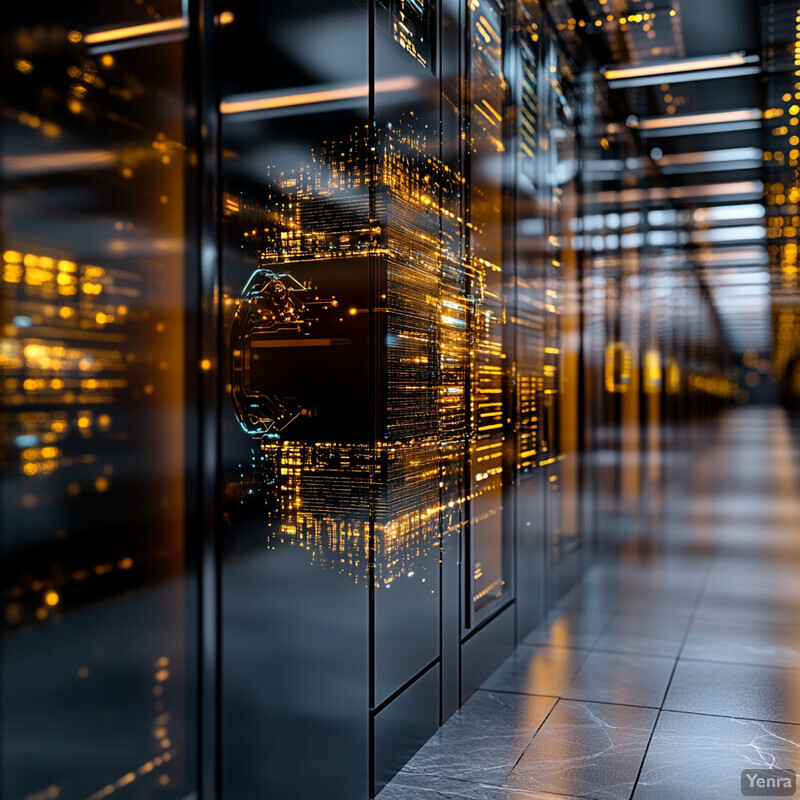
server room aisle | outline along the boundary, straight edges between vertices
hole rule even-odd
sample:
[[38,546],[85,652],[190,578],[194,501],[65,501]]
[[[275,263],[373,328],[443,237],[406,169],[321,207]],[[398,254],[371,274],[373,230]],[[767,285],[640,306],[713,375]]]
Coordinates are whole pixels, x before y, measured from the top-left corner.
[[379,795],[380,800],[417,800],[428,797],[479,800],[556,800],[560,797],[618,800],[728,800],[741,795],[741,770],[759,767],[800,768],[800,502],[797,448],[782,410],[754,407],[728,413],[711,445],[693,457],[688,481],[670,491],[664,517],[632,548],[591,568],[581,586],[563,599],[546,624],[534,632]]

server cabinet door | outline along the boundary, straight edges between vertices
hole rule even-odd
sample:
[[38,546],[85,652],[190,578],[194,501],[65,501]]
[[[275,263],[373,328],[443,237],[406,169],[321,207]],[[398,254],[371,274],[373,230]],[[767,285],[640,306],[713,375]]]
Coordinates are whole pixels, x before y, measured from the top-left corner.
[[465,107],[468,121],[467,196],[469,291],[473,304],[470,326],[472,343],[469,381],[471,429],[469,451],[470,506],[467,573],[466,622],[468,629],[482,622],[513,595],[509,526],[504,523],[504,463],[508,411],[504,398],[506,362],[504,356],[506,303],[503,252],[503,182],[505,155],[503,115],[506,101],[506,82],[503,74],[505,30],[501,3],[490,0],[472,3],[467,22],[469,65]]
[[390,465],[376,457],[374,442],[374,298],[380,266],[373,256],[370,217],[369,12],[348,0],[302,0],[289,4],[236,1],[219,7],[232,15],[220,33],[222,212],[223,409],[221,423],[223,496],[221,590],[222,797],[226,800],[368,797],[369,789],[369,606],[375,483]]
[[513,416],[515,464],[514,511],[516,568],[517,640],[523,639],[541,620],[546,612],[547,587],[546,508],[546,476],[538,464],[543,441],[542,414],[546,303],[545,263],[547,252],[542,196],[545,176],[540,163],[546,156],[540,139],[543,134],[540,77],[543,41],[543,15],[536,4],[526,4],[521,11],[515,38],[515,73],[516,109],[513,157],[515,166],[516,234],[514,312],[511,318],[514,334],[514,401]]
[[2,722],[0,793],[5,798],[102,799],[115,793],[178,800],[196,792],[195,683],[197,608],[186,535],[191,514],[195,445],[191,409],[197,365],[191,309],[194,280],[185,244],[191,226],[191,138],[186,99],[191,94],[184,68],[191,21],[177,0],[156,0],[146,5],[95,2],[16,4],[4,8],[2,158],[4,199],[0,216],[4,246],[0,306],[2,393],[0,404],[0,452],[3,456],[0,531],[4,607],[0,675]]
[[546,336],[543,401],[546,409],[549,454],[542,460],[547,469],[549,491],[547,507],[550,548],[550,581],[551,599],[555,600],[575,582],[579,573],[582,544],[578,497],[579,486],[578,413],[580,327],[577,253],[572,242],[572,222],[577,218],[577,179],[578,157],[575,134],[576,118],[572,90],[567,77],[572,74],[561,51],[551,45],[548,69],[552,74],[549,110],[552,114],[552,126],[550,130],[550,171],[548,181],[552,203],[549,218],[549,241],[551,249],[546,295]]

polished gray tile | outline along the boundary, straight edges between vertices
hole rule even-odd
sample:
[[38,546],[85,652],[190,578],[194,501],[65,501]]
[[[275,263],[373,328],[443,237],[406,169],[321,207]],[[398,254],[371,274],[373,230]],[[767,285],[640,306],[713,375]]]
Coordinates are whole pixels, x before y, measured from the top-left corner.
[[487,679],[482,688],[490,690],[554,696],[558,697],[588,655],[588,650],[560,647],[523,645],[517,648],[513,654]]
[[400,771],[384,788],[377,796],[375,800],[493,800],[499,791],[497,786],[486,786],[468,781],[460,781],[453,778],[446,778],[436,775],[415,775]]
[[500,790],[493,796],[492,800],[577,800],[574,798],[549,792],[534,792],[517,789],[505,788]]
[[674,658],[623,653],[611,653],[595,650],[586,659],[576,674],[562,692],[561,696],[572,699],[642,706],[659,707],[663,701],[675,662]]
[[750,768],[779,768],[800,770],[800,727],[782,724],[669,712],[662,712],[652,738],[633,800],[729,800],[740,796],[740,778],[742,770]]
[[703,588],[694,582],[685,585],[682,581],[659,580],[652,576],[632,575],[625,579],[621,578],[614,579],[610,577],[594,581],[588,580],[584,582],[584,589],[596,592],[606,598],[606,602],[613,602],[618,606],[618,610],[634,610],[641,613],[649,613],[649,607],[653,605],[659,607],[669,602],[680,608],[695,606]]
[[[722,555],[717,558],[709,573],[706,589],[710,592],[721,591],[741,591],[745,593],[759,592],[775,585],[792,586],[797,568],[792,562],[784,562],[767,557],[753,559],[752,554],[748,558],[735,555]],[[800,501],[798,501],[797,513],[800,513]],[[796,519],[792,524],[796,525]]]
[[376,800],[577,800],[567,796],[505,788],[434,776],[424,776],[401,773],[377,795]]
[[705,593],[695,613],[695,619],[701,620],[766,624],[781,624],[796,625],[800,617],[800,602],[783,599],[747,596],[721,592],[717,593]]
[[595,644],[595,649],[627,653],[633,653],[646,655],[677,656],[689,627],[689,619],[641,614],[624,611],[615,615]]
[[[763,495],[759,492],[743,492],[739,494],[729,493],[723,496],[716,495],[695,500],[692,504],[691,513],[692,523],[703,526],[716,522],[726,523],[730,528],[737,528],[749,532],[768,526],[773,529],[794,525],[800,508],[800,503],[794,498],[773,498],[769,504],[765,504]],[[711,579],[720,571],[716,567]]]
[[623,800],[630,796],[657,714],[656,710],[560,700],[512,772],[506,784],[508,788],[533,792],[549,792],[557,795],[594,798],[598,800]]
[[695,594],[705,586],[711,564],[698,559],[670,560],[666,557],[645,561],[631,556],[621,555],[619,562],[599,564],[588,571],[584,580],[585,585],[606,589],[618,589],[656,593],[689,592]]
[[725,662],[800,668],[800,627],[796,626],[695,620],[692,626],[682,655],[687,658],[702,659]]
[[376,800],[494,800],[498,790],[497,786],[486,786],[476,783],[433,775],[419,775],[401,772],[377,795]]
[[555,604],[558,609],[592,609],[611,612],[618,612],[633,609],[642,614],[670,617],[687,620],[691,617],[698,603],[699,591],[693,590],[687,593],[680,590],[649,592],[646,588],[587,586],[582,584],[566,594]]
[[741,717],[790,723],[800,723],[800,671],[791,669],[690,660],[680,658],[664,704],[665,709],[716,715]]
[[[727,568],[713,575],[710,579],[704,596],[712,596],[716,594],[737,595],[758,601],[788,602],[795,605],[800,603],[800,583],[797,579],[797,570],[795,566],[787,570],[785,566],[776,561],[766,561],[761,565],[752,563],[735,568]],[[797,523],[796,521],[790,534],[797,539]],[[795,518],[800,520],[800,508]]]
[[591,648],[595,644],[612,617],[611,613],[586,609],[562,609],[551,612],[546,620],[522,640],[527,644],[540,644],[563,647]]
[[[685,459],[664,500],[664,516],[659,528],[647,531],[647,546],[611,558],[589,570],[582,583],[558,602],[556,610],[486,682],[507,705],[482,702],[471,719],[453,726],[451,734],[422,748],[417,772],[403,771],[380,796],[381,800],[424,800],[435,797],[474,800],[566,800],[576,797],[600,800],[628,800],[645,750],[647,754],[634,800],[731,800],[739,795],[740,770],[748,766],[788,765],[799,770],[800,670],[787,669],[800,653],[800,538],[795,520],[800,518],[800,493],[784,472],[792,467],[784,442],[780,453],[768,442],[776,429],[772,416],[759,426],[757,416],[725,426],[723,438]],[[527,716],[505,692],[530,694],[544,703]],[[662,700],[665,704],[648,750],[647,740],[658,713]],[[543,719],[557,696],[561,698],[531,740],[538,720]],[[682,656],[670,681],[677,653]]]
[[556,702],[556,698],[513,694],[504,694],[479,691],[424,745],[404,768],[404,772],[445,777],[501,785]]

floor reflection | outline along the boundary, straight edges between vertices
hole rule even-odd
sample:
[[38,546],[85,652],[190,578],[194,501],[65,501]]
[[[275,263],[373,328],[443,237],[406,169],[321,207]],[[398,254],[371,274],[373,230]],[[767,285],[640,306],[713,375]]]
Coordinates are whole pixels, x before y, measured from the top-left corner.
[[[579,797],[645,800],[726,800],[739,795],[742,769],[756,768],[800,769],[800,525],[799,441],[781,410],[752,407],[725,415],[706,446],[689,458],[672,456],[663,469],[670,482],[662,487],[662,513],[640,541],[599,562],[484,686],[380,794],[381,800],[434,797],[536,800]],[[523,707],[523,696],[552,706],[531,736],[530,720],[508,710]],[[470,731],[480,721],[486,746],[476,752]]]

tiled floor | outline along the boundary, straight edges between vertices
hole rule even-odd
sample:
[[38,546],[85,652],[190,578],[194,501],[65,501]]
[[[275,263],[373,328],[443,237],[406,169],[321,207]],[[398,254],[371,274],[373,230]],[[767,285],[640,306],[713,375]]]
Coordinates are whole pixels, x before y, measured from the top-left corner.
[[786,418],[777,409],[755,408],[733,412],[723,420],[714,443],[693,459],[686,491],[669,496],[669,512],[648,534],[648,557],[621,556],[594,566],[577,586],[449,722],[436,734],[379,796],[379,800],[473,799],[478,800],[555,800],[574,797],[601,800],[731,800],[739,796],[742,769],[778,767],[800,771],[800,480],[797,457]]

